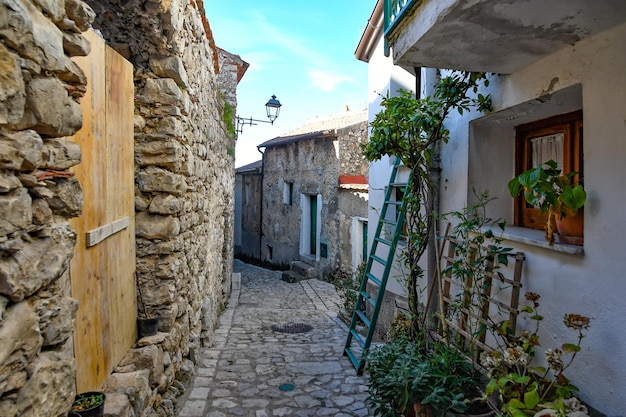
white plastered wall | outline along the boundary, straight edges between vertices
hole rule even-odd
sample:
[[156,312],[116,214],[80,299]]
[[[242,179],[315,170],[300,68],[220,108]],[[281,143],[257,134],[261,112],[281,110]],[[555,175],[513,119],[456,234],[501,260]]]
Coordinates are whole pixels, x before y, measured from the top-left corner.
[[513,201],[506,189],[506,183],[514,174],[514,125],[582,108],[584,128],[583,140],[584,178],[588,199],[585,208],[585,231],[584,254],[573,255],[536,244],[508,240],[503,243],[525,253],[522,293],[534,291],[541,295],[541,312],[545,319],[542,326],[540,350],[559,347],[563,342],[575,342],[576,333],[563,326],[562,318],[565,313],[578,313],[592,318],[588,335],[583,341],[582,350],[566,374],[580,389],[580,398],[607,415],[623,415],[626,396],[626,309],[625,249],[626,223],[624,212],[626,201],[626,102],[626,25],[622,25],[563,50],[508,76],[492,76],[489,91],[493,95],[494,113],[470,122],[476,115],[454,116],[447,125],[451,132],[451,142],[443,147],[441,208],[443,212],[462,209],[470,200],[473,186],[479,191],[486,189],[499,200],[490,204],[490,215],[513,219]]
[[[380,104],[383,96],[396,94],[399,89],[415,91],[415,77],[400,67],[394,66],[391,57],[385,57],[383,51],[383,42],[381,37],[370,59],[368,66],[368,122],[374,121],[375,116],[381,109]],[[381,208],[383,204],[385,193],[385,189],[388,184],[393,164],[393,160],[388,157],[384,157],[379,161],[374,162],[370,165],[369,176],[368,243],[370,249],[374,238]],[[387,291],[399,294],[406,294],[405,285],[398,278],[394,279],[393,274],[387,284]],[[395,270],[398,276],[399,271]]]

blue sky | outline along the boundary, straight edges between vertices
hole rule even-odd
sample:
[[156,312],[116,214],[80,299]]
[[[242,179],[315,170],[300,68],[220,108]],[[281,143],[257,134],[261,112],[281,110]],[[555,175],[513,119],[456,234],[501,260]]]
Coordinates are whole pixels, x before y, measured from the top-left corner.
[[236,167],[242,166],[260,159],[262,155],[256,150],[257,145],[304,124],[312,117],[325,116],[343,111],[345,104],[352,110],[365,109],[367,104],[367,64],[356,59],[354,52],[377,0],[304,0],[264,2],[257,0],[242,0],[234,2],[215,0],[205,0],[205,9],[217,46],[242,57],[250,66],[238,87],[238,103],[237,116],[266,120],[265,104],[274,93],[282,105],[279,117],[273,125],[263,123],[255,126],[244,126],[243,133],[239,135],[236,148]]

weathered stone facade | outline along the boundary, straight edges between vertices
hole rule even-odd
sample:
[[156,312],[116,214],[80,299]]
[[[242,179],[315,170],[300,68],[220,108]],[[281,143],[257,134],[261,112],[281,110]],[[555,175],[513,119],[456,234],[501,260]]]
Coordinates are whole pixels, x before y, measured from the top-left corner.
[[0,416],[58,416],[66,414],[75,393],[75,363],[71,341],[77,304],[70,296],[68,267],[77,239],[67,220],[81,214],[82,201],[80,186],[68,169],[80,162],[80,148],[65,137],[73,135],[83,125],[79,100],[85,90],[86,77],[69,57],[89,54],[90,44],[80,35],[92,25],[109,44],[133,64],[135,89],[135,154],[137,273],[147,307],[161,315],[158,335],[143,339],[124,359],[105,383],[108,414],[126,416],[174,415],[174,398],[184,387],[176,380],[192,369],[195,352],[202,344],[210,345],[217,316],[230,289],[233,255],[234,129],[221,120],[225,110],[225,96],[234,108],[234,91],[219,92],[221,86],[231,88],[238,75],[225,70],[219,82],[218,48],[214,45],[201,1],[142,1],[134,2],[62,0],[0,0]]
[[[259,147],[264,147],[263,167],[262,259],[278,266],[286,266],[297,260],[304,261],[316,267],[320,278],[340,267],[350,268],[352,263],[352,246],[355,241],[351,226],[353,218],[367,218],[367,200],[365,175],[368,165],[360,152],[360,143],[367,140],[367,127],[366,116],[363,112],[354,119],[339,118],[333,121],[342,127],[305,133],[296,130],[294,135],[283,136],[264,143]],[[319,210],[317,234],[314,244],[307,234],[317,227],[309,217],[315,209]],[[362,187],[357,188],[343,187],[341,179],[360,177]],[[334,122],[319,122],[303,130],[330,125]],[[287,194],[291,194],[291,200],[287,201]]]

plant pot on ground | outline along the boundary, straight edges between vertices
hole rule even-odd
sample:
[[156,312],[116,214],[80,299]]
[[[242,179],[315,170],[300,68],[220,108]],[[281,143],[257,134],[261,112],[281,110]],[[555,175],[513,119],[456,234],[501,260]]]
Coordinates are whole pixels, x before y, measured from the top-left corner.
[[104,405],[106,397],[104,393],[100,392],[86,392],[78,394],[72,404],[70,412],[76,413],[82,417],[102,417],[104,414]]
[[156,334],[158,330],[159,320],[160,317],[157,313],[156,315],[144,317],[139,317],[137,318],[139,337],[152,336]]
[[478,392],[478,375],[470,363],[466,362],[462,354],[454,348],[438,343],[429,343],[425,345],[420,341],[401,336],[392,339],[386,344],[371,351],[367,356],[369,379],[368,383],[369,393],[368,401],[374,408],[375,415],[387,417],[412,416],[423,416],[442,417],[452,413],[461,413],[466,411],[466,398]]

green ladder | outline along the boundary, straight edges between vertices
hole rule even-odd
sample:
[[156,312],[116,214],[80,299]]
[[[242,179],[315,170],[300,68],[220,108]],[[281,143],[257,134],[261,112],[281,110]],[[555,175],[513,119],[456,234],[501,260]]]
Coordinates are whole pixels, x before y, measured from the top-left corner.
[[[403,226],[405,222],[405,203],[402,197],[407,191],[408,182],[397,182],[398,172],[403,166],[398,159],[393,167],[380,214],[380,217],[361,281],[356,304],[344,349],[344,355],[348,357],[357,371],[358,375],[362,374],[365,367],[367,353],[370,347],[388,279],[398,242],[403,233]],[[367,289],[369,281],[378,286],[378,292],[375,298],[368,294]],[[359,325],[368,329],[365,338],[356,330]],[[367,315],[368,305],[371,312],[369,319]]]

